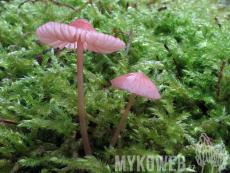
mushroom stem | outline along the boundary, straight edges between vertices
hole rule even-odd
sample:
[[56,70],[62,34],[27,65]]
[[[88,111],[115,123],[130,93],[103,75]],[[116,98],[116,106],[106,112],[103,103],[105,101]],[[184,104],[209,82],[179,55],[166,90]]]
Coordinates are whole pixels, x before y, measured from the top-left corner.
[[132,93],[129,100],[128,104],[122,117],[115,132],[111,142],[109,148],[110,149],[115,146],[116,143],[122,128],[127,117],[133,103],[135,98],[136,94]]
[[83,43],[82,45],[80,38],[77,43],[77,79],[78,97],[78,109],[80,124],[81,133],[84,147],[85,153],[85,155],[92,155],[92,152],[88,137],[86,121],[85,115],[84,98],[84,94],[83,77]]

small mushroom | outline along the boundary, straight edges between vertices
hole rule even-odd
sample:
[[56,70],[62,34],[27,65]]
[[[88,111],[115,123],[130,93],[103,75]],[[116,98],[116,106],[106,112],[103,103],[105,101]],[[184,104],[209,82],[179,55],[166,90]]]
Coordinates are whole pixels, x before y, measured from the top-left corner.
[[130,109],[132,105],[136,95],[139,95],[146,98],[150,99],[154,99],[156,100],[161,98],[161,96],[158,91],[157,87],[155,85],[148,77],[141,73],[135,72],[136,73],[131,73],[124,75],[118,77],[112,80],[111,81],[112,85],[117,88],[123,90],[125,90],[132,93],[130,99],[123,115],[119,123],[111,142],[109,148],[110,148],[114,147],[116,143],[119,136],[120,132],[127,117]]
[[125,47],[125,43],[118,38],[112,36],[97,32],[86,19],[78,19],[68,25],[63,23],[53,22],[49,22],[41,26],[36,30],[36,34],[38,38],[41,42],[46,44],[51,47],[58,48],[62,50],[65,46],[68,50],[71,49],[77,50],[77,64],[78,98],[78,105],[80,124],[81,131],[84,148],[86,155],[91,155],[92,153],[88,137],[85,117],[84,98],[83,75],[83,51],[87,50],[92,51],[98,53],[108,54],[121,49]]

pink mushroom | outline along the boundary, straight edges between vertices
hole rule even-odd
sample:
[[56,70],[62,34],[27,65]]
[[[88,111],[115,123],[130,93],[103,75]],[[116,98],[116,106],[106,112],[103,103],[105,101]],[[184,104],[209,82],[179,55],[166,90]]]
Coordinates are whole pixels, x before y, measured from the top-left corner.
[[108,35],[102,33],[98,33],[90,24],[87,20],[83,19],[78,19],[68,25],[61,23],[53,22],[49,22],[41,26],[36,30],[36,34],[38,38],[41,42],[46,44],[51,47],[63,49],[65,46],[68,50],[71,49],[77,50],[77,70],[78,92],[78,105],[80,124],[81,131],[85,153],[87,155],[91,155],[92,153],[88,137],[85,116],[84,99],[83,76],[83,51],[87,50],[92,51],[99,53],[108,54],[121,49],[125,47],[125,43],[118,38]]
[[157,88],[154,84],[148,77],[141,73],[135,72],[136,73],[131,73],[124,75],[118,77],[112,80],[111,81],[112,85],[117,88],[123,90],[125,90],[132,93],[130,99],[123,115],[119,123],[111,142],[109,148],[114,147],[116,143],[119,136],[120,132],[127,117],[130,109],[132,105],[136,95],[139,95],[150,99],[154,99],[156,100],[161,98],[161,96],[159,93]]

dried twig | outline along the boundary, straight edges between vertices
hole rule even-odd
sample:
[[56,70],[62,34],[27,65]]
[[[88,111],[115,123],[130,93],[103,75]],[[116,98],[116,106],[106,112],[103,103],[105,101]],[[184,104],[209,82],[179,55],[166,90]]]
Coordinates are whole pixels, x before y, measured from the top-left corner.
[[136,10],[137,7],[137,4],[136,2],[133,6]]
[[37,33],[35,32],[28,32],[23,35],[23,36],[13,48],[12,51],[16,48],[15,47],[19,46],[18,45],[26,35],[32,33]]
[[174,57],[173,59],[175,64],[179,75],[181,77],[182,76],[180,70],[180,69]]
[[221,27],[221,24],[219,22],[217,17],[213,18],[218,22],[218,26]]
[[[100,1],[97,2],[98,7],[102,9],[104,11],[108,11],[102,6]],[[92,7],[93,5],[92,0],[90,3]]]
[[220,83],[223,76],[223,71],[226,63],[223,59],[222,66],[221,64],[219,75],[217,88],[217,92],[216,92],[219,97],[220,91]]
[[62,23],[67,20],[73,16],[77,13],[81,11],[83,9],[89,4],[93,1],[91,0],[86,1],[88,2],[84,2],[86,3],[82,5],[82,6],[71,13],[60,21],[60,23]]
[[[114,1],[110,2],[106,9],[102,6],[100,1],[97,2],[98,7],[104,11],[106,11],[110,14],[112,14],[113,8],[111,8],[112,4],[116,2]],[[92,2],[91,0],[91,4],[92,6]]]
[[0,118],[0,121],[12,123],[17,124],[17,122],[12,120]]
[[160,61],[158,55],[156,55],[157,60]]
[[59,6],[65,6],[74,10],[76,10],[76,8],[66,3],[62,3],[52,0],[48,0],[51,2]]
[[178,75],[172,72],[170,73],[173,74],[174,74],[179,81],[180,81],[180,79]]
[[[28,32],[23,35],[23,36],[13,48],[11,52],[15,49],[15,47],[19,46],[18,45],[25,36],[30,33],[36,33],[34,32]],[[12,54],[10,55],[15,59],[16,59]]]
[[[50,2],[59,6],[65,6],[74,10],[76,10],[76,8],[66,3],[61,3],[54,0],[49,0]],[[23,5],[28,2],[32,2],[33,4],[39,1],[45,3],[47,7],[48,5],[47,1],[43,0],[33,0],[35,1],[31,0],[26,0],[26,1],[21,3],[18,7],[19,8]]]
[[26,0],[25,2],[19,3],[21,4],[17,7],[19,8],[23,5],[28,2],[32,2],[33,4],[40,1],[41,2],[42,2],[46,4],[47,7],[48,5],[48,3],[44,0],[33,0],[35,1],[31,0]]
[[126,10],[127,10],[129,6],[129,2],[127,2],[126,6]]
[[[88,2],[90,3],[93,10],[95,14],[95,16],[97,19],[100,18],[98,13],[93,3],[91,2],[93,1]],[[106,10],[103,6],[104,11],[106,11]],[[100,3],[99,2],[99,4],[100,4]]]
[[166,48],[169,53],[170,53],[170,50],[166,44],[164,44],[165,49]]
[[[180,70],[180,69],[174,57],[173,60],[176,66],[179,76],[176,75],[176,77],[180,80],[181,75],[182,77]],[[171,52],[167,45],[165,43],[164,46],[169,53],[171,53]]]
[[126,51],[125,56],[128,56],[128,54],[130,46],[131,38],[132,36],[133,28],[131,28],[129,36],[129,39]]
[[158,13],[159,12],[167,9],[167,7],[162,7],[158,9]]
[[106,129],[108,133],[113,134],[113,131],[99,120],[100,119],[95,118],[89,114],[88,113],[84,114],[86,115],[86,119],[87,118],[91,121],[105,128]]

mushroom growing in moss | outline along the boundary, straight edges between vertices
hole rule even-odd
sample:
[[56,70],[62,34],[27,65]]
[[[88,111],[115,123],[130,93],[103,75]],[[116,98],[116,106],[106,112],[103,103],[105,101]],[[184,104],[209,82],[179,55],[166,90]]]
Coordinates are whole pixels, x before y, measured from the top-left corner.
[[65,47],[69,50],[72,49],[77,50],[77,76],[78,98],[78,107],[81,131],[85,153],[87,155],[91,155],[92,153],[88,137],[85,117],[84,98],[83,75],[83,51],[89,50],[98,53],[108,54],[121,49],[125,47],[125,43],[118,38],[112,36],[97,32],[87,20],[83,19],[78,19],[68,25],[63,23],[53,22],[49,22],[41,26],[36,30],[36,34],[38,38],[41,42],[46,44],[51,47],[62,49]]
[[156,100],[161,98],[161,96],[158,91],[157,87],[155,85],[148,77],[141,73],[135,72],[136,73],[131,73],[124,75],[118,77],[112,80],[111,81],[112,85],[117,88],[123,90],[125,90],[132,93],[130,97],[130,99],[123,115],[119,123],[111,142],[109,148],[114,147],[116,143],[124,123],[128,115],[130,109],[132,105],[136,95],[141,95],[139,96],[145,97],[150,99],[154,99]]

